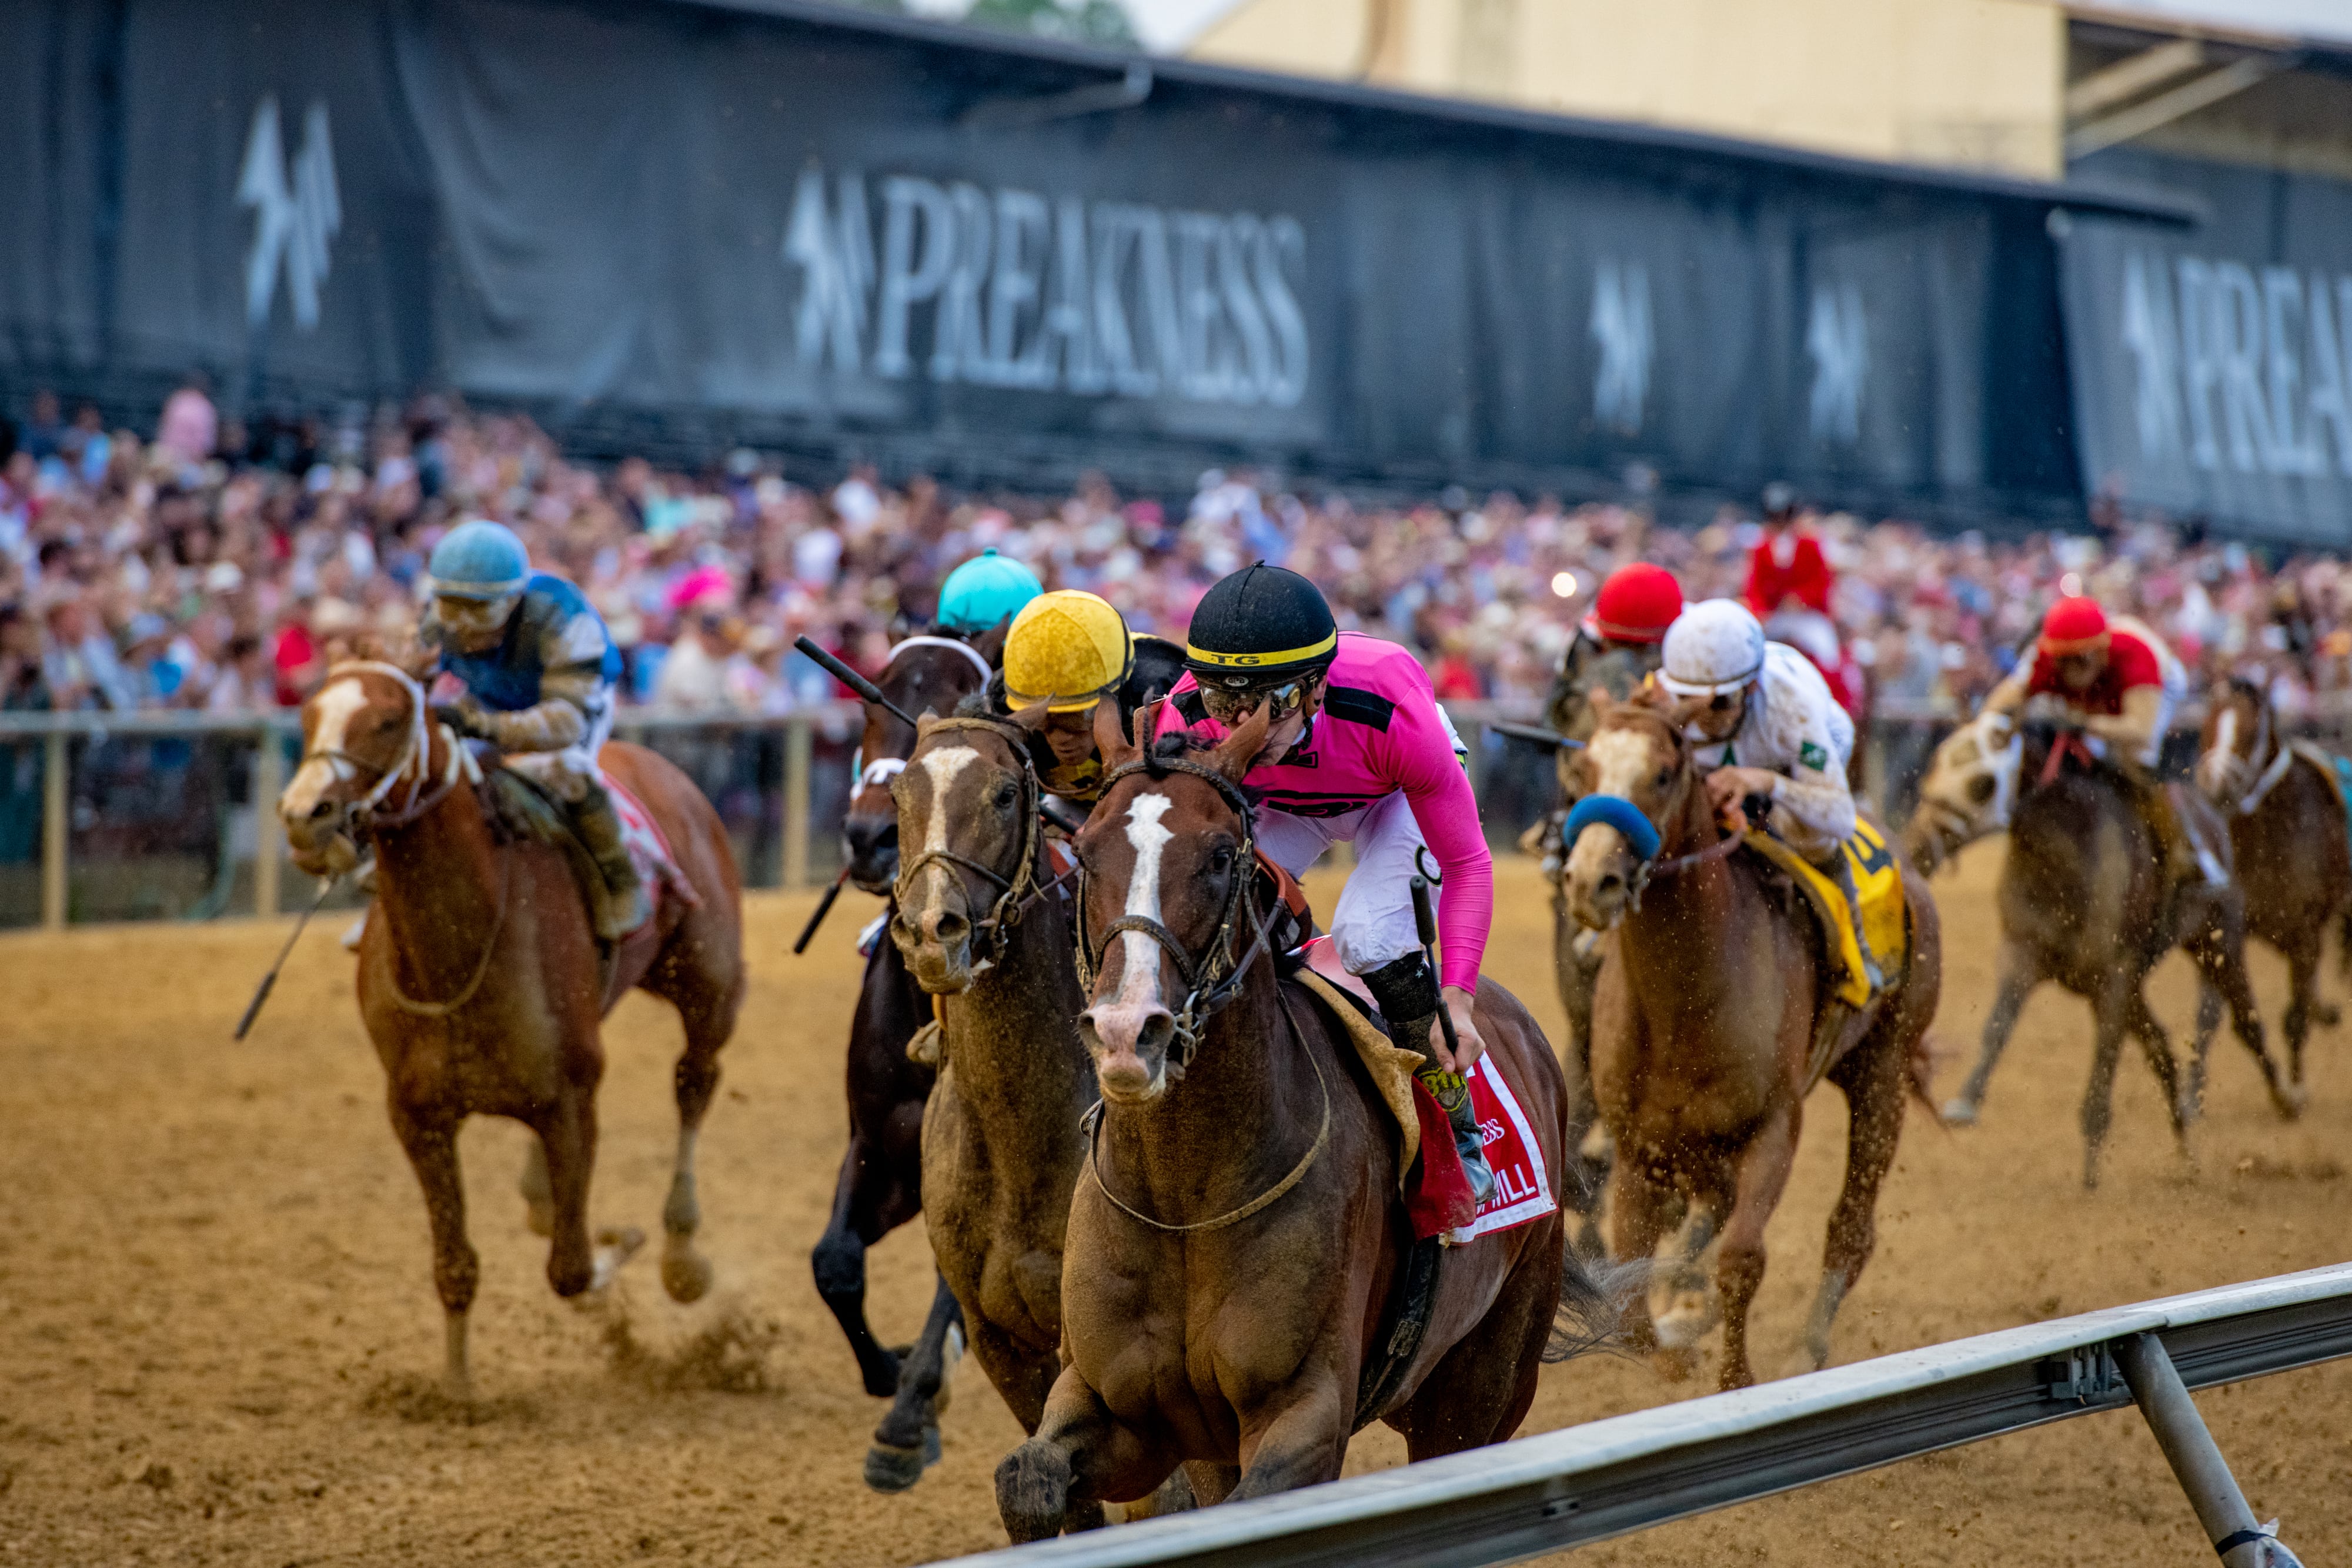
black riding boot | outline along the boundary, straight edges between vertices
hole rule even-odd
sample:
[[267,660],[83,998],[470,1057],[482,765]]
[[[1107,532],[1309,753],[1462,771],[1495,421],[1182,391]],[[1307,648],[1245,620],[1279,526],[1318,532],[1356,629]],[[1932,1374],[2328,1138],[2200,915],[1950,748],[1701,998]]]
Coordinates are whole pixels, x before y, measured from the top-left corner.
[[653,914],[650,890],[645,887],[626,852],[619,816],[609,793],[600,786],[592,786],[584,797],[572,807],[573,826],[603,876],[609,897],[604,901],[597,936],[605,941],[614,941],[641,926]]
[[1414,1074],[1444,1111],[1475,1203],[1483,1206],[1496,1192],[1495,1179],[1484,1154],[1484,1141],[1475,1118],[1466,1083],[1460,1073],[1444,1071],[1430,1051],[1431,1037],[1443,999],[1423,956],[1416,952],[1361,976],[1380,1007],[1392,1043],[1423,1058]]

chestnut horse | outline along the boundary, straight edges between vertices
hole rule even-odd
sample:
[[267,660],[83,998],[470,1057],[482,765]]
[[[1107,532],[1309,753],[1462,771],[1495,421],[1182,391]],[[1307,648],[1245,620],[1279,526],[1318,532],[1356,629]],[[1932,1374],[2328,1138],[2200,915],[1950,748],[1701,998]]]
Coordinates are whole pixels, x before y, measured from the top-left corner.
[[431,722],[420,681],[396,664],[357,660],[336,665],[303,709],[304,758],[278,804],[297,866],[317,876],[349,871],[364,839],[377,854],[376,908],[359,947],[357,988],[362,1019],[387,1072],[389,1117],[423,1189],[432,1234],[435,1281],[446,1316],[446,1384],[460,1396],[469,1388],[466,1327],[479,1266],[467,1235],[456,1135],[473,1113],[506,1115],[532,1128],[544,1160],[547,1202],[531,1206],[533,1228],[551,1237],[547,1277],[560,1297],[602,1286],[636,1244],[635,1233],[600,1235],[592,1249],[586,1216],[597,1134],[595,1094],[604,1067],[600,1019],[624,992],[639,986],[678,1008],[687,1040],[674,1077],[680,1124],[674,1179],[665,1207],[664,1284],[674,1300],[695,1301],[708,1290],[712,1271],[692,1241],[700,1222],[693,1165],[696,1140],[744,991],[740,881],[719,816],[680,771],[655,753],[615,742],[599,760],[653,815],[699,902],[661,899],[654,920],[619,944],[605,975],[583,897],[562,851],[535,842],[504,842],[478,790],[479,768],[446,727]]
[[[1948,1124],[1974,1124],[1992,1073],[2032,989],[2052,979],[2091,1002],[2095,1022],[2094,1064],[2079,1116],[2084,1139],[2084,1186],[2096,1187],[2100,1153],[2111,1123],[2113,1082],[2125,1035],[2137,1037],[2164,1095],[2176,1140],[2184,1150],[2205,1060],[2225,999],[2237,1034],[2255,1058],[2282,1115],[2296,1109],[2269,1057],[2243,958],[2244,908],[2237,885],[2191,887],[2168,895],[2162,875],[2163,852],[2122,778],[2107,768],[2050,758],[2066,737],[2042,725],[2004,735],[1996,716],[1981,716],[1955,730],[1937,749],[1903,842],[1910,861],[1929,876],[1970,839],[2005,827],[2010,834],[1996,895],[2002,929],[1996,997],[1984,1026],[1979,1061],[1942,1114]],[[2199,967],[2200,1001],[2189,1083],[2182,1083],[2167,1032],[2146,1003],[2147,973],[2177,945]]]
[[[1057,1369],[1063,1333],[1063,1254],[1071,1196],[1085,1153],[1079,1120],[1097,1096],[1075,1023],[1080,1006],[1069,920],[1049,879],[1030,743],[1043,709],[1009,720],[976,716],[925,721],[912,756],[891,787],[898,803],[902,854],[890,934],[916,979],[939,1005],[940,1068],[922,1126],[922,1204],[938,1267],[961,1306],[972,1352],[1024,1429],[1034,1432]],[[1098,1508],[1079,1521],[1100,1523]]]
[[[1806,1096],[1822,1070],[1811,1059],[1830,969],[1818,921],[1769,862],[1737,851],[1710,808],[1684,732],[1683,710],[1660,693],[1616,703],[1595,697],[1599,724],[1578,766],[1583,794],[1630,801],[1658,834],[1652,859],[1637,852],[1622,829],[1596,821],[1570,846],[1563,882],[1576,917],[1589,928],[1611,931],[1592,1005],[1591,1067],[1595,1094],[1616,1146],[1611,1251],[1620,1259],[1647,1259],[1659,1249],[1678,1198],[1685,1217],[1664,1281],[1671,1306],[1637,1325],[1679,1369],[1715,1315],[1697,1259],[1720,1231],[1715,1282],[1725,1334],[1719,1384],[1727,1390],[1751,1384],[1748,1310],[1766,1269],[1765,1226],[1780,1198],[1800,1143]],[[1941,992],[1939,917],[1922,877],[1906,876],[1910,951],[1880,996],[1848,1020],[1824,1071],[1848,1103],[1847,1166],[1796,1371],[1826,1365],[1834,1317],[1874,1250],[1875,1205],[1902,1130],[1906,1093],[1925,1071],[1925,1039]]]
[[[848,1338],[867,1394],[894,1400],[876,1430],[864,1472],[876,1490],[896,1491],[913,1484],[939,1456],[939,1421],[947,1377],[960,1352],[962,1321],[952,1292],[942,1277],[919,1338],[903,1355],[878,1342],[865,1316],[866,1249],[921,1211],[921,1124],[935,1076],[932,1066],[908,1059],[907,1044],[932,1015],[929,998],[914,981],[894,943],[877,942],[866,966],[845,1058],[849,1140],[838,1175],[831,1214],[810,1260],[818,1291]],[[859,752],[860,767],[843,830],[847,877],[864,891],[888,896],[898,861],[897,810],[889,787],[917,739],[914,729],[881,705],[867,703]],[[886,698],[908,714],[947,713],[985,684],[1003,650],[1002,625],[970,640],[926,633],[898,643],[876,683]]]
[[[1398,1198],[1402,1139],[1339,1022],[1276,973],[1266,932],[1282,907],[1255,867],[1253,809],[1237,784],[1265,734],[1263,717],[1245,722],[1213,753],[1165,737],[1144,756],[1105,721],[1097,728],[1108,786],[1079,840],[1086,929],[1103,935],[1081,1030],[1103,1098],[1090,1166],[1070,1207],[1063,1291],[1063,1364],[1034,1436],[998,1466],[999,1512],[1015,1542],[1055,1533],[1076,1510],[1146,1496],[1183,1463],[1197,1488],[1203,1469],[1239,1465],[1233,1498],[1256,1497],[1338,1478],[1352,1432],[1376,1416],[1403,1433],[1414,1460],[1505,1439],[1524,1418],[1549,1343],[1608,1311],[1604,1296],[1567,1248],[1561,1211],[1448,1251],[1437,1270],[1433,1307],[1417,1348],[1360,1409],[1366,1367],[1388,1344],[1379,1325],[1414,1243]],[[1550,1173],[1566,1169],[1561,1072],[1542,1034],[1518,1002],[1487,980],[1475,1004],[1488,1063],[1513,1082]]]
[[[2289,1082],[2299,1091],[2305,1084],[2304,1052],[2310,1024],[2336,1025],[2339,1010],[2316,998],[2317,977],[2326,930],[2343,919],[2352,901],[2352,843],[2342,794],[2331,768],[2289,745],[2259,686],[2235,678],[2210,692],[2195,777],[2201,789],[2228,815],[2236,873],[2244,893],[2247,931],[2279,950],[2290,966],[2291,998],[2284,1017]],[[2352,967],[2352,944],[2339,954],[2340,962]]]

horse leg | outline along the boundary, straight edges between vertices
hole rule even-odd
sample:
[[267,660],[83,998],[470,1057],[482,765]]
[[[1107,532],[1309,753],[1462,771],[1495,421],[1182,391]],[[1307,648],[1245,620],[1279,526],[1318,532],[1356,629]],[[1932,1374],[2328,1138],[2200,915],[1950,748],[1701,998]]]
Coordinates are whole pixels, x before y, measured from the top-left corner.
[[2275,1110],[2283,1119],[2293,1120],[2300,1116],[2305,1099],[2280,1071],[2267,1052],[2265,1035],[2245,962],[2242,915],[2233,915],[2218,922],[2197,938],[2193,953],[2203,971],[2210,972],[2231,1012],[2232,1032],[2254,1057]]
[[[2201,1119],[2211,1042],[2217,1033],[2224,1009],[2223,999],[2208,969],[2200,961],[2198,966],[2197,988],[2198,998],[2191,1049],[2180,1087],[2177,1121],[2189,1123]],[[2140,1035],[2145,1044],[2151,1037],[2144,1032]],[[2168,1039],[2167,1061],[2171,1062]],[[2160,1080],[2168,1075],[2159,1071]]]
[[1885,1030],[1867,1046],[1853,1052],[1829,1074],[1848,1101],[1849,1128],[1845,1171],[1840,1197],[1829,1224],[1822,1275],[1806,1325],[1802,1348],[1791,1364],[1791,1374],[1819,1370],[1829,1363],[1833,1320],[1875,1249],[1875,1206],[1896,1150],[1905,1113],[1906,1043],[1895,1030]]
[[2312,1022],[2327,1023],[2326,1011],[2317,1001],[2316,988],[2323,940],[2317,931],[2301,936],[2287,956],[2290,967],[2291,999],[2282,1022],[2288,1052],[2288,1078],[2299,1097],[2305,1090],[2304,1051]]
[[675,1067],[674,1084],[679,1121],[673,1180],[663,1210],[665,1243],[660,1273],[664,1288],[673,1301],[683,1303],[697,1301],[708,1292],[713,1279],[713,1267],[694,1245],[700,1220],[694,1158],[700,1127],[719,1081],[718,1050],[725,1043],[725,1033],[713,1034],[689,1015],[687,1047]]
[[2187,1131],[2196,1118],[2194,1076],[2184,1082],[2171,1051],[2169,1036],[2147,1002],[2143,988],[2134,988],[2127,1001],[2126,1028],[2141,1041],[2143,1052],[2168,1101],[2171,1126],[2183,1158],[2191,1158]]
[[[1612,1254],[1622,1262],[1651,1260],[1665,1230],[1665,1211],[1671,1194],[1642,1164],[1625,1164],[1618,1169],[1612,1207]],[[1654,1354],[1658,1348],[1656,1330],[1646,1292],[1626,1307],[1623,1333],[1627,1350],[1635,1354]]]
[[478,1258],[466,1233],[464,1195],[453,1120],[425,1119],[397,1106],[393,1113],[394,1130],[410,1161],[424,1194],[433,1244],[435,1285],[445,1312],[446,1358],[444,1389],[454,1398],[470,1399],[471,1388],[467,1353],[467,1314],[478,1284]]
[[902,1369],[898,1356],[877,1342],[865,1312],[866,1249],[888,1228],[881,1222],[877,1188],[887,1183],[884,1161],[863,1134],[854,1130],[837,1180],[831,1218],[810,1259],[817,1290],[848,1340],[868,1395],[887,1398],[903,1390]]
[[1769,1119],[1737,1157],[1735,1190],[1717,1259],[1717,1278],[1725,1328],[1724,1356],[1718,1385],[1725,1391],[1748,1386],[1754,1382],[1748,1344],[1748,1313],[1766,1268],[1765,1228],[1783,1192],[1793,1162],[1801,1122],[1801,1107],[1791,1103]]
[[2004,938],[1998,961],[1998,991],[1984,1026],[1979,1058],[1958,1095],[1942,1107],[1942,1119],[1950,1125],[1968,1125],[1975,1124],[1994,1067],[2010,1040],[2028,995],[2041,977],[2036,959],[2022,944]]
[[1563,1147],[1567,1155],[1563,1197],[1580,1221],[1575,1244],[1581,1256],[1594,1259],[1604,1253],[1600,1230],[1600,1206],[1608,1183],[1612,1150],[1605,1126],[1601,1125],[1591,1079],[1590,1061],[1593,998],[1600,961],[1579,950],[1576,939],[1582,930],[1555,898],[1555,952],[1558,986],[1569,1024],[1559,1056],[1564,1080],[1563,1097],[1567,1118]]
[[554,1227],[547,1269],[550,1284],[559,1296],[569,1299],[606,1287],[615,1271],[643,1245],[643,1233],[635,1228],[599,1232],[592,1249],[587,1222],[587,1202],[596,1145],[596,1124],[593,1087],[567,1084],[559,1095],[557,1104],[538,1129],[549,1171]]
[[949,1403],[948,1379],[963,1349],[963,1318],[956,1299],[942,1277],[938,1281],[932,1306],[920,1337],[901,1364],[894,1403],[875,1431],[864,1469],[866,1482],[877,1491],[902,1491],[919,1480],[924,1469],[940,1458],[940,1416]]
[[[1116,1493],[1139,1497],[1154,1490],[1176,1467],[1176,1458],[1118,1420],[1072,1366],[1056,1377],[1034,1435],[1001,1461],[994,1473],[1000,1517],[1013,1541],[1018,1544],[1100,1524],[1102,1498]],[[1079,1503],[1092,1505],[1082,1515]]]
[[[2084,1140],[2084,1186],[2086,1191],[2097,1189],[2099,1155],[2111,1123],[2113,1085],[2126,1019],[2134,1013],[2130,996],[2140,989],[2142,976],[2133,974],[2111,978],[2094,1001],[2095,1043],[2092,1071],[2080,1113],[2080,1125]],[[2167,1085],[2174,1090],[2174,1122],[2179,1126],[2181,1114],[2178,1105],[2177,1086]],[[2159,1072],[2159,1079],[2170,1077],[2168,1071]]]
[[1227,1500],[1240,1501],[1337,1479],[1341,1473],[1349,1439],[1354,1390],[1349,1386],[1343,1405],[1337,1378],[1307,1371],[1294,1386],[1288,1404],[1260,1413],[1241,1433],[1242,1476]]
[[526,1226],[532,1233],[544,1239],[553,1235],[554,1218],[551,1188],[543,1143],[536,1137],[530,1142],[518,1188],[526,1204]]

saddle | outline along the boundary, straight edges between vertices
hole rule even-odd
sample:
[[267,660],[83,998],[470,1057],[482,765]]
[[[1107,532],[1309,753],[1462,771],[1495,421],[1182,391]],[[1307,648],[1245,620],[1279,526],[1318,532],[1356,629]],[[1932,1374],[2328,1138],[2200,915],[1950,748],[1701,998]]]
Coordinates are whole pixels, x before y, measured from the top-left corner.
[[[480,789],[489,816],[506,840],[543,844],[562,852],[581,891],[593,930],[602,930],[612,896],[596,862],[575,831],[568,807],[528,776],[494,763],[481,769]],[[656,908],[662,896],[675,897],[690,908],[700,905],[700,897],[677,865],[668,843],[646,807],[608,774],[603,779],[623,826],[624,842],[643,885],[653,894],[647,904]]]
[[[1876,826],[1858,819],[1854,833],[1840,847],[1860,900],[1860,925],[1885,978],[1891,982],[1907,964],[1908,922],[1900,866]],[[1744,843],[1785,873],[1820,922],[1826,949],[1836,958],[1838,999],[1857,1009],[1868,1004],[1874,991],[1854,930],[1854,918],[1840,883],[1770,832],[1751,829]]]

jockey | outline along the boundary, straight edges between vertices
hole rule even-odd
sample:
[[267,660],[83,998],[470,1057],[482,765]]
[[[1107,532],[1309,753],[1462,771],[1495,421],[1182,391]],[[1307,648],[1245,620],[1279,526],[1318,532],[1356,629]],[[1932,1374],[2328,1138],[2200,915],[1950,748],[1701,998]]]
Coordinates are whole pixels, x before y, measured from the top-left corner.
[[1659,680],[1671,694],[1686,700],[1686,729],[1712,807],[1726,819],[1738,818],[1747,797],[1768,800],[1769,830],[1840,885],[1873,991],[1883,983],[1863,929],[1859,894],[1842,847],[1854,832],[1858,816],[1847,773],[1854,740],[1853,725],[1814,664],[1794,647],[1769,640],[1750,610],[1734,601],[1717,598],[1692,606],[1667,631]]
[[[1638,562],[1617,569],[1605,580],[1563,657],[1546,707],[1547,725],[1557,733],[1580,742],[1590,737],[1596,722],[1590,706],[1590,694],[1599,688],[1619,701],[1630,697],[1661,662],[1663,639],[1685,605],[1680,583],[1669,570],[1651,563]],[[1571,750],[1561,748],[1559,770],[1564,789],[1570,789]]]
[[2035,698],[2056,704],[2088,737],[2095,752],[2120,759],[2120,771],[2133,786],[2145,819],[2165,850],[2168,883],[2181,886],[2199,875],[2218,887],[2227,875],[2212,854],[2191,838],[2180,812],[2154,776],[2171,718],[2187,694],[2187,673],[2154,632],[2132,617],[2109,618],[2095,598],[2077,596],[2061,599],[2047,612],[2031,662],[2023,659],[1985,698],[1983,709],[2012,723]]
[[[1356,864],[1333,912],[1329,937],[1344,968],[1366,981],[1397,1045],[1423,1058],[1418,1075],[1447,1114],[1475,1197],[1483,1204],[1496,1190],[1463,1072],[1485,1050],[1471,1011],[1493,909],[1492,866],[1459,740],[1420,661],[1405,648],[1355,633],[1340,634],[1322,593],[1302,575],[1260,562],[1219,580],[1201,601],[1189,627],[1185,675],[1160,712],[1158,734],[1184,730],[1213,741],[1260,707],[1272,720],[1266,743],[1243,782],[1261,800],[1255,829],[1259,849],[1294,876],[1302,876],[1332,841],[1352,841]],[[1418,938],[1409,884],[1425,846],[1441,873],[1442,977],[1431,974]],[[1452,1016],[1460,1052],[1450,1057],[1435,1024],[1441,1004]]]
[[600,938],[613,941],[643,925],[652,913],[650,899],[625,852],[621,821],[597,764],[597,753],[609,737],[623,661],[599,614],[573,585],[551,574],[532,572],[521,540],[497,522],[476,518],[451,530],[435,548],[429,561],[432,603],[418,629],[419,642],[440,652],[440,668],[467,687],[457,702],[438,706],[435,716],[458,735],[488,740],[504,754],[504,762],[568,805],[574,830],[594,860],[611,894]]
[[940,632],[967,635],[988,631],[1016,613],[1045,591],[1035,574],[1023,563],[1002,556],[992,548],[956,567],[941,584],[936,620]]
[[1089,591],[1064,590],[1042,595],[1023,607],[1007,632],[1002,671],[991,679],[984,695],[989,711],[1003,716],[1045,701],[1048,717],[1032,753],[1045,791],[1081,805],[1090,805],[1101,793],[1103,772],[1093,733],[1096,710],[1106,697],[1116,702],[1123,730],[1131,729],[1134,710],[1167,693],[1180,667],[1181,651],[1160,637],[1130,633],[1117,608]]

